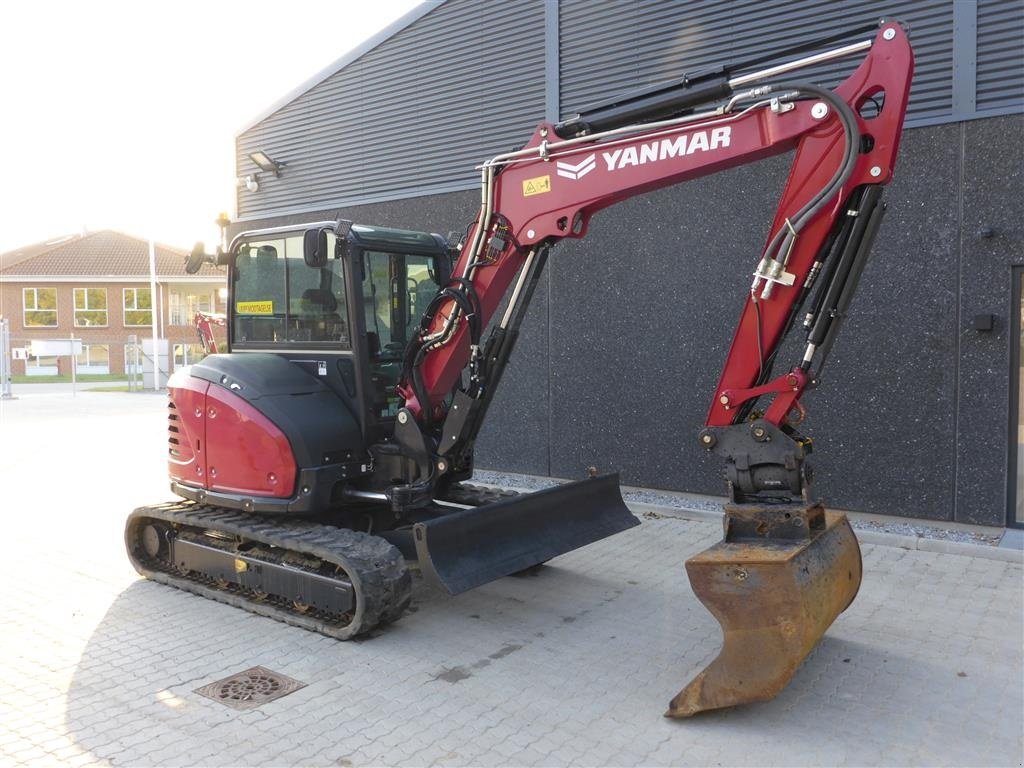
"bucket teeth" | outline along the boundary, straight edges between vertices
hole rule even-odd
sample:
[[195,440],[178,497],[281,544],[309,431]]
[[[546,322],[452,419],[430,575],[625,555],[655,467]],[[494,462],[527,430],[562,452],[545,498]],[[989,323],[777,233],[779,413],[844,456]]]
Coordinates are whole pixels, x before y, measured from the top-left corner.
[[[794,539],[730,537],[688,560],[686,566],[693,591],[723,627],[723,647],[717,658],[701,672],[670,702],[667,717],[684,718],[703,711],[771,699],[783,689],[836,617],[853,601],[861,581],[862,566],[858,543],[846,517],[842,513],[824,512],[824,526],[811,525],[809,537]],[[821,520],[821,508],[811,508],[812,515]]]

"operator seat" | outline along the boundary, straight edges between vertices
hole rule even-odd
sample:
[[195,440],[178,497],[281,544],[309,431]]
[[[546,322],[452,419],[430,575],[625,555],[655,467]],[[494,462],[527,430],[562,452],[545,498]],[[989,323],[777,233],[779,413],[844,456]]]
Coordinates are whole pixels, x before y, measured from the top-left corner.
[[301,298],[301,305],[303,309],[303,315],[302,324],[309,330],[312,341],[348,341],[347,324],[338,312],[339,303],[332,291],[322,288],[311,288],[303,291]]

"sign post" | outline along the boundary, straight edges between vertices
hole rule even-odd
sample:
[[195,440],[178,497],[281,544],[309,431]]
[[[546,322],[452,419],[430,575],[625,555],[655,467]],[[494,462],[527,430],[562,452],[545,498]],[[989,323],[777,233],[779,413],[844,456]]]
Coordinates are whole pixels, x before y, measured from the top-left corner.
[[0,318],[0,399],[14,399],[11,391],[12,375],[12,370],[10,338],[10,321],[5,318]]
[[149,262],[150,270],[152,339],[154,354],[154,371],[153,386],[154,392],[160,388],[159,382],[158,325],[157,292],[155,248],[154,240],[149,240]]

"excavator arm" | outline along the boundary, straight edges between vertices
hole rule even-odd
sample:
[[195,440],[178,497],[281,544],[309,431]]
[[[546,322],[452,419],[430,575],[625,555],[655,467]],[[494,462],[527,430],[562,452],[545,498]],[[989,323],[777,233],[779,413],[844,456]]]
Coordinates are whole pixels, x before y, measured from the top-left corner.
[[[407,351],[398,393],[404,398],[394,441],[420,468],[417,481],[387,491],[394,506],[416,506],[449,482],[470,476],[474,443],[551,246],[563,238],[583,238],[595,212],[633,196],[783,153],[794,152],[793,164],[763,250],[755,260],[750,288],[699,441],[725,460],[729,492],[723,541],[686,562],[692,589],[723,626],[723,652],[672,701],[667,715],[684,718],[700,711],[770,698],[780,691],[834,619],[852,602],[861,580],[859,547],[845,516],[826,511],[812,493],[806,458],[812,443],[795,430],[805,413],[800,396],[816,383],[861,274],[882,217],[881,188],[892,179],[913,73],[913,54],[901,25],[883,21],[872,36],[825,52],[751,73],[729,66],[621,97],[559,124],[541,123],[523,149],[499,155],[481,166],[481,208],[463,243],[449,283],[430,305]],[[856,70],[833,91],[802,81],[790,72],[830,59],[862,55]],[[807,333],[803,355],[779,376],[772,373],[783,338],[799,323]],[[500,319],[495,316],[510,287],[507,307]]]

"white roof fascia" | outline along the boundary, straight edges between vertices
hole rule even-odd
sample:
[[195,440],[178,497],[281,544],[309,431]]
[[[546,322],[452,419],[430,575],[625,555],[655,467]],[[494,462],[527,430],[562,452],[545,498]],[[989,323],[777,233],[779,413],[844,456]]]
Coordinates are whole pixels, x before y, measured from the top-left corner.
[[[33,283],[147,283],[151,280],[149,275],[128,276],[122,275],[113,276],[35,275],[0,275],[0,283],[7,284],[32,282]],[[226,283],[226,277],[201,277],[187,276],[157,275],[157,281],[163,283],[177,282],[186,283],[219,285]]]
[[356,47],[276,101],[247,122],[237,131],[234,137],[236,141],[242,135],[285,106],[338,72],[342,69],[431,11],[441,6],[447,0],[423,0],[419,5],[397,20]]

